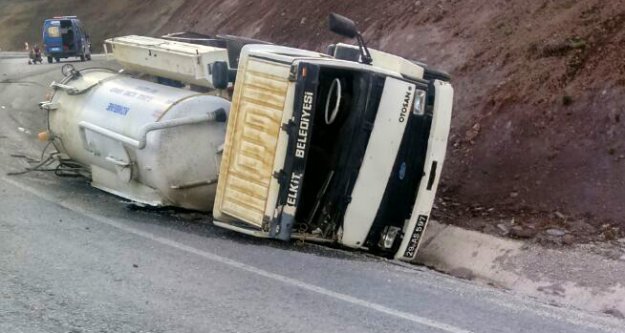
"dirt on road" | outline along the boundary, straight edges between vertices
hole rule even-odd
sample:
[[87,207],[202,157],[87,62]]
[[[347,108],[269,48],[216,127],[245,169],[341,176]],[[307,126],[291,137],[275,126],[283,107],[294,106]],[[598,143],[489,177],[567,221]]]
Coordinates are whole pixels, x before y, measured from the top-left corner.
[[210,34],[221,33],[244,35],[287,45],[320,50],[338,38],[327,30],[327,14],[337,11],[356,20],[370,46],[410,58],[421,60],[451,73],[456,93],[450,144],[435,214],[442,221],[488,232],[561,244],[598,240],[611,240],[623,237],[625,226],[625,123],[625,1],[574,0],[496,1],[467,0],[403,1],[316,1],[258,0],[208,1],[194,0],[126,2],[117,0],[85,3],[77,0],[16,2],[0,0],[0,47],[4,49],[19,48],[25,40],[35,41],[42,18],[60,14],[77,14],[83,19],[97,44],[104,38],[128,33],[154,35],[185,30]]

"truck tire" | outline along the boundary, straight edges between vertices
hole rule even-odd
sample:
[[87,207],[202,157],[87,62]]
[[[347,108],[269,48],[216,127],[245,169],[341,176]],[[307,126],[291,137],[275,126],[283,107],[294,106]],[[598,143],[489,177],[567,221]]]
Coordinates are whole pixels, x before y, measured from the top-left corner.
[[47,61],[48,63],[52,63],[53,61],[53,60],[52,56],[47,56]]
[[55,57],[55,60],[57,63],[60,62],[60,58],[59,57]]

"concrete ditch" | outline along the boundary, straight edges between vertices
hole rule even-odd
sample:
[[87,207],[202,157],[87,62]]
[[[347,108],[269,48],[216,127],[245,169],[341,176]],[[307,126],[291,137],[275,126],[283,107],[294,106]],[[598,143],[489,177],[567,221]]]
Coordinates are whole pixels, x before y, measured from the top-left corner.
[[625,255],[610,258],[601,254],[589,245],[552,249],[535,244],[489,235],[432,221],[428,227],[424,240],[415,262],[460,278],[475,280],[498,287],[512,290],[528,296],[540,298],[554,305],[565,305],[588,311],[604,313],[625,320]]

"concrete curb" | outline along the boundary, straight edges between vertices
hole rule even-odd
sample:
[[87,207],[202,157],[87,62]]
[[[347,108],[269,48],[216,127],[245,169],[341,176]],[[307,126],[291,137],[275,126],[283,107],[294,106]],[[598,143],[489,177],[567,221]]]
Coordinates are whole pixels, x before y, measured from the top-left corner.
[[16,52],[2,51],[4,52],[0,52],[0,59],[5,59],[24,58],[28,58],[28,53],[26,52]]
[[480,280],[498,287],[509,289],[533,297],[538,297],[556,305],[568,305],[584,310],[601,312],[625,319],[625,261],[609,259],[603,256],[591,253],[586,249],[579,247],[561,249],[549,249],[536,245],[480,233],[432,221],[429,225],[422,245],[416,259],[418,263],[461,278]]

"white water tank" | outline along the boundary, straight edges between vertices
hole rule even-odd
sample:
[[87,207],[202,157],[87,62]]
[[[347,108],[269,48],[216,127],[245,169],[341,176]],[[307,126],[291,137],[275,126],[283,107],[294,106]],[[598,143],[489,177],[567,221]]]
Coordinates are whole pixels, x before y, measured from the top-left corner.
[[96,69],[78,71],[66,68],[67,76],[59,83],[53,83],[54,93],[49,101],[41,103],[43,109],[49,112],[49,136],[57,150],[90,170],[93,186],[133,201],[156,206],[174,206],[205,211],[211,211],[213,204],[221,156],[219,150],[225,138],[226,120],[230,102],[222,98],[137,79],[108,70]]

